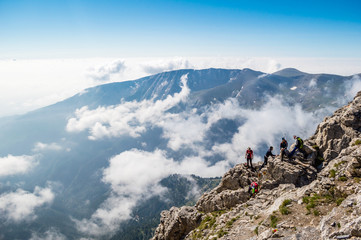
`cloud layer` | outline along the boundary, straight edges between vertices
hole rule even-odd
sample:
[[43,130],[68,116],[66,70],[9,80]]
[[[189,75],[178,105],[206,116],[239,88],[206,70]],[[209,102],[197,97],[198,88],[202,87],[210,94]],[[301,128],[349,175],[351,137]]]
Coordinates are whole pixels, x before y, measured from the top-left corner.
[[23,174],[27,172],[39,163],[38,162],[35,156],[26,156],[28,155],[19,156],[7,155],[9,156],[0,158],[0,177],[9,176],[17,174]]
[[[190,91],[186,84],[187,78],[185,74],[182,78],[182,91],[173,96],[169,96],[164,100],[159,100],[155,102],[151,100],[145,100],[141,102],[134,101],[130,102],[125,102],[116,106],[104,107],[100,107],[94,110],[89,110],[86,106],[76,111],[75,116],[77,117],[69,119],[66,128],[67,131],[72,132],[79,132],[87,129],[90,134],[89,139],[94,140],[106,137],[115,137],[123,135],[129,135],[135,138],[145,131],[148,125],[153,125],[171,108],[180,102],[185,101]],[[166,117],[170,115],[168,113]]]
[[50,187],[43,188],[36,186],[33,193],[20,189],[16,190],[15,192],[5,193],[0,195],[0,208],[1,218],[5,219],[5,220],[17,223],[23,221],[30,221],[36,218],[35,212],[37,208],[43,207],[43,206],[52,202],[55,196]]
[[126,68],[126,66],[124,60],[116,60],[108,64],[106,64],[96,68],[90,68],[87,76],[95,80],[95,81],[106,82],[110,80],[111,76],[119,74],[123,72]]
[[60,233],[57,229],[53,228],[51,228],[42,234],[36,233],[32,233],[32,235],[30,239],[28,240],[67,240],[66,236]]
[[63,149],[63,147],[57,143],[47,143],[37,142],[34,147],[33,150],[35,152],[39,152],[48,150],[49,151],[59,151]]

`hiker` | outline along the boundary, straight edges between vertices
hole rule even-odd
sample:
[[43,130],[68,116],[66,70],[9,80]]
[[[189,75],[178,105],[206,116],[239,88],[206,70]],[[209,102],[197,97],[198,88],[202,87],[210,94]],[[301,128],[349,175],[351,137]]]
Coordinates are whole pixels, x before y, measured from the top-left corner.
[[253,150],[249,147],[248,147],[246,152],[245,157],[247,161],[247,169],[250,165],[252,170],[253,170],[252,160],[253,158]]
[[268,161],[268,157],[270,156],[274,157],[276,156],[272,153],[273,147],[274,146],[270,146],[270,147],[267,152],[265,156],[264,157],[264,162],[260,168],[258,169],[260,170],[265,166],[267,165]]
[[287,151],[288,143],[283,136],[281,143],[280,144],[280,149],[281,161],[283,161],[283,157],[285,154],[288,155],[288,149]]
[[250,186],[249,187],[248,192],[250,193],[250,197],[254,197],[257,192],[258,194],[259,189],[258,191],[258,186],[257,182],[252,182]]
[[292,157],[298,149],[304,156],[305,157],[307,157],[307,153],[304,150],[304,146],[303,141],[299,136],[298,138],[295,134],[293,137],[295,140],[295,144],[296,144],[294,148],[290,153],[288,156],[289,158],[293,158]]

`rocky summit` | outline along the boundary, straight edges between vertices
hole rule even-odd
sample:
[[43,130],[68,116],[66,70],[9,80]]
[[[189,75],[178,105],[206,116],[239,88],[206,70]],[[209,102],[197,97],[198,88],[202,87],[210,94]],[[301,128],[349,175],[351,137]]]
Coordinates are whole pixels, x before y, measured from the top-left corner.
[[[157,240],[202,239],[212,240],[219,239],[252,239],[256,240],[267,239],[361,239],[361,92],[359,92],[352,102],[338,110],[331,116],[326,118],[318,127],[314,135],[304,141],[305,155],[299,152],[291,158],[278,156],[269,158],[267,166],[259,171],[253,171],[241,163],[228,171],[223,177],[221,182],[216,188],[202,196],[194,206],[174,207],[167,211],[162,211],[160,223],[152,239]],[[248,190],[251,182],[256,182],[260,185],[259,193],[252,197]],[[260,165],[255,164],[258,170]]]

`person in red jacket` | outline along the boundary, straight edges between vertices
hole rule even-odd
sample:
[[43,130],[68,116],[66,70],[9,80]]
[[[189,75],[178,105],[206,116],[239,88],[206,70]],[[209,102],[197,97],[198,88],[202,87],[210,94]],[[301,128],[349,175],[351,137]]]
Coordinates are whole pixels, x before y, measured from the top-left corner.
[[247,167],[249,167],[250,166],[253,171],[252,159],[253,161],[253,150],[249,147],[248,147],[246,152],[245,157],[247,161]]

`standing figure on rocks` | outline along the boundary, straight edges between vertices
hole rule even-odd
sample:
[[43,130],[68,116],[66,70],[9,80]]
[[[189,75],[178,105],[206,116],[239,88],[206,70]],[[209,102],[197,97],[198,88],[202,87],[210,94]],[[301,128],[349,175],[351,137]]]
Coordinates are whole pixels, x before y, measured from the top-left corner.
[[247,161],[247,167],[251,166],[252,171],[253,169],[252,161],[253,157],[253,150],[249,147],[248,147],[246,152],[245,157]]
[[281,161],[283,161],[283,157],[285,154],[288,155],[288,149],[287,151],[288,143],[285,139],[286,138],[282,138],[282,140],[280,144],[280,149]]
[[305,158],[307,154],[306,153],[304,150],[304,146],[303,141],[299,136],[298,138],[295,134],[293,137],[295,140],[295,144],[296,144],[294,148],[290,153],[288,156],[289,158],[293,158],[292,157],[297,150],[299,150],[304,156]]
[[268,161],[268,157],[270,156],[274,157],[275,156],[272,152],[273,148],[271,145],[267,152],[265,156],[264,157],[264,162],[260,168],[259,167],[259,171],[265,166],[267,165]]

